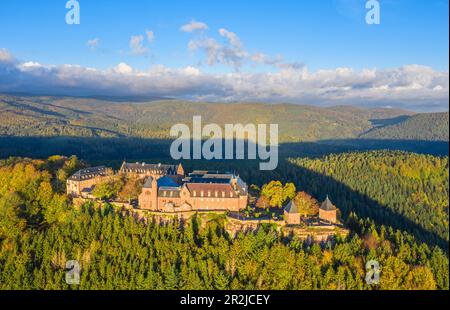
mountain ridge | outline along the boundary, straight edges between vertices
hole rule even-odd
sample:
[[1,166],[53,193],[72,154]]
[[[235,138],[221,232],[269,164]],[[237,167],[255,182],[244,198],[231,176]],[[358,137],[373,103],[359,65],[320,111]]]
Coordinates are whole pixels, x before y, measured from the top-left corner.
[[172,126],[179,123],[191,125],[193,116],[201,114],[203,124],[215,123],[220,125],[242,123],[279,124],[279,142],[293,142],[325,140],[329,139],[366,138],[368,133],[413,117],[420,114],[405,110],[386,108],[364,108],[352,106],[342,106],[322,107],[284,103],[275,104],[267,103],[210,103],[185,101],[172,99],[143,102],[119,102],[96,98],[40,96],[16,96],[0,94],[0,136],[55,136],[170,138],[169,131]]

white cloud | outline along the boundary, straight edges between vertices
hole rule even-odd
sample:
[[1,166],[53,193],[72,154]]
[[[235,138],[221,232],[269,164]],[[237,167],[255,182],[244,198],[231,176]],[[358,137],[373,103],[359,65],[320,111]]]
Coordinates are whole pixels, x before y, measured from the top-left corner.
[[220,30],[219,28],[219,33],[222,37],[226,37],[228,40],[231,46],[232,46],[237,49],[241,49],[242,48],[242,44],[240,40],[236,34],[223,28],[221,28]]
[[38,68],[43,68],[44,66],[37,62],[36,62],[28,61],[30,62],[26,62],[19,65],[19,68],[24,71],[33,70],[40,69]]
[[219,101],[251,101],[284,102],[324,105],[349,104],[381,107],[388,106],[422,110],[448,110],[449,92],[449,73],[434,70],[429,67],[417,65],[409,65],[397,68],[380,70],[371,68],[357,71],[350,68],[340,68],[311,72],[302,64],[286,64],[276,67],[275,72],[258,73],[238,72],[218,74],[207,74],[194,67],[175,69],[160,65],[154,66],[146,71],[140,71],[122,63],[111,69],[101,70],[73,65],[44,65],[34,62],[18,62],[8,51],[0,49],[0,91],[7,92],[16,91],[49,94],[86,95],[145,95],[164,96],[196,100]]
[[148,49],[147,48],[143,46],[144,38],[144,36],[142,35],[135,35],[137,36],[132,36],[129,43],[132,53],[132,54],[137,55],[142,55],[147,53],[148,51]]
[[146,30],[146,36],[148,41],[151,42],[154,40],[154,32],[150,30]]
[[127,64],[125,63],[120,63],[113,69],[114,71],[114,72],[122,74],[131,74],[133,72],[133,68]]
[[219,63],[231,66],[237,71],[248,58],[250,54],[244,50],[243,45],[237,35],[232,32],[222,28],[219,31],[220,36],[226,38],[226,44],[221,44],[213,38],[207,37],[191,40],[188,45],[189,50],[195,50],[200,49],[204,51],[207,56],[207,63],[211,66]]
[[219,62],[220,62],[220,59],[219,54],[220,54],[223,47],[214,39],[210,38],[205,38],[207,39],[195,40],[191,40],[188,45],[189,50],[195,50],[200,49],[204,50],[207,56],[207,62],[210,66],[214,65]]
[[259,64],[270,65],[276,66],[281,65],[284,60],[283,56],[281,55],[277,55],[276,57],[272,57],[263,53],[259,52],[254,54],[250,56],[251,61],[252,61]]
[[190,33],[195,31],[202,30],[206,30],[208,29],[208,25],[202,22],[197,22],[199,21],[192,20],[191,22],[180,27],[180,29],[181,31]]
[[87,41],[87,43],[88,47],[92,50],[96,50],[100,42],[100,39],[98,38],[93,38],[95,39],[91,39]]
[[16,61],[12,54],[10,52],[3,48],[0,48],[0,63],[14,63]]
[[201,73],[199,69],[191,66],[188,66],[183,69],[184,74],[191,76],[200,76]]
[[301,64],[291,63],[283,63],[284,59],[282,55],[277,55],[275,58],[260,52],[251,55],[244,47],[244,45],[237,34],[224,28],[220,28],[218,31],[219,36],[225,39],[225,43],[219,43],[216,39],[206,36],[202,36],[191,40],[188,45],[189,50],[193,51],[197,50],[201,50],[206,54],[208,65],[212,66],[217,64],[221,64],[233,67],[238,72],[244,64],[259,64],[284,68],[295,66],[299,67]]

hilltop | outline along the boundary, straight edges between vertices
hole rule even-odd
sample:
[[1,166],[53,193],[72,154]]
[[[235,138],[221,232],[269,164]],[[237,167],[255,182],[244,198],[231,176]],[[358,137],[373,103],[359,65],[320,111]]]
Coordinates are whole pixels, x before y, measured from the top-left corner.
[[449,112],[444,112],[442,113],[433,113],[419,114],[404,118],[400,122],[380,127],[377,127],[362,135],[363,138],[380,139],[424,140],[431,141],[449,141]]

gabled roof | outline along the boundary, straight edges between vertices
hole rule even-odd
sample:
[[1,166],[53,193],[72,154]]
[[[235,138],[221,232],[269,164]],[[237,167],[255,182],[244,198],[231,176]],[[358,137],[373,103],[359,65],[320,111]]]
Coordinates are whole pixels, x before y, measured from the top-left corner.
[[149,171],[160,174],[176,174],[179,165],[162,164],[160,163],[156,164],[138,163],[140,162],[132,163],[128,163],[124,162],[121,167],[121,171],[130,171],[136,173],[145,173]]
[[234,176],[234,174],[230,172],[217,171],[199,170],[193,170],[189,175],[193,176],[197,175],[198,176],[207,176],[205,175],[212,177],[217,176],[221,177],[222,176],[230,177]]
[[193,183],[215,183],[228,184],[232,181],[228,178],[212,178],[194,177],[189,177],[185,179],[186,182]]
[[285,207],[285,209],[284,207],[285,212],[292,214],[298,214],[299,212],[297,207],[293,201],[291,200]]
[[[157,188],[179,188],[179,184],[176,183],[171,177],[167,176],[164,176],[158,179],[157,180]],[[153,177],[149,176],[146,180],[144,184],[143,188],[151,188],[153,187],[152,182],[153,184]]]
[[248,187],[245,181],[244,181],[238,176],[237,175],[236,182],[236,183],[241,194],[246,195],[248,192]]
[[104,166],[96,166],[98,167],[93,167],[82,169],[78,171],[70,177],[69,176],[69,180],[75,181],[88,180],[94,178],[98,176],[102,176],[106,175],[108,169]]
[[324,210],[325,211],[332,211],[336,210],[336,208],[330,200],[328,196],[327,196],[325,201],[321,204],[320,209]]
[[226,172],[212,171],[206,171],[196,170],[191,173],[190,172],[187,178],[185,178],[186,183],[187,182],[194,183],[221,183],[225,184],[227,183],[231,183],[231,180],[236,177],[235,176],[234,174]]
[[144,188],[152,188],[152,183],[153,179],[150,175],[150,177],[148,177],[143,187]]
[[179,186],[172,178],[167,176],[163,176],[157,180],[157,184],[158,188],[161,187],[179,187]]
[[196,170],[187,176],[189,177],[184,178],[183,181],[186,184],[206,184],[231,185],[234,191],[238,191],[240,195],[247,195],[248,190],[247,185],[239,176],[234,173],[227,172],[213,171],[206,171]]
[[92,193],[93,190],[95,186],[93,184],[93,186],[85,188],[80,191],[83,193]]

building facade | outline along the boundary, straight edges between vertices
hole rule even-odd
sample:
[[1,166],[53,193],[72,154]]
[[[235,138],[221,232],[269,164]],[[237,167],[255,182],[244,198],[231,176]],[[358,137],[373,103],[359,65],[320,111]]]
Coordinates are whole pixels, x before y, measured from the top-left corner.
[[[322,203],[319,209],[318,220],[326,224],[338,224],[337,213],[337,209],[327,196],[326,200]],[[296,225],[301,223],[302,218],[297,206],[295,205],[294,201],[289,201],[284,208],[284,217],[286,224],[291,225]]]
[[206,211],[231,211],[236,212],[246,207],[248,200],[248,189],[246,184],[240,177],[230,173],[225,173],[201,171],[195,171],[178,183],[169,176],[165,176],[158,178],[150,176],[147,179],[139,198],[139,208],[152,211],[163,212]]
[[337,223],[337,209],[334,204],[330,201],[329,197],[327,195],[326,199],[321,205],[319,209],[319,219],[326,222],[333,224]]
[[294,202],[294,201],[291,200],[285,207],[284,210],[284,217],[286,224],[291,225],[297,225],[301,223],[301,217],[297,207]]
[[80,197],[89,198],[93,188],[98,184],[113,177],[113,170],[109,168],[102,166],[98,166],[79,170],[73,175],[69,177],[66,183],[66,190],[67,194],[73,197]]

